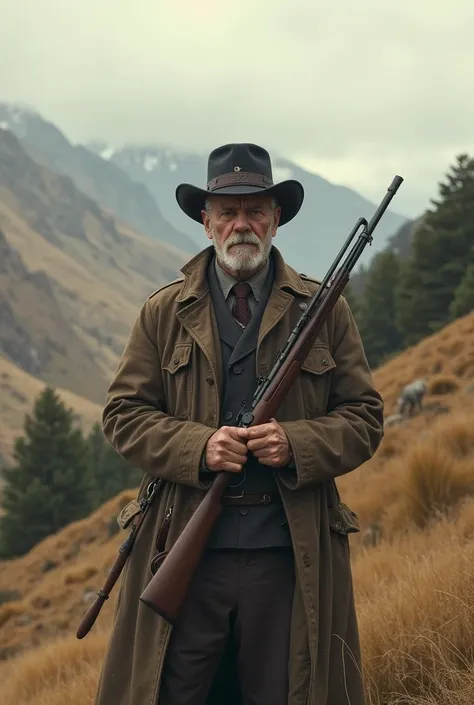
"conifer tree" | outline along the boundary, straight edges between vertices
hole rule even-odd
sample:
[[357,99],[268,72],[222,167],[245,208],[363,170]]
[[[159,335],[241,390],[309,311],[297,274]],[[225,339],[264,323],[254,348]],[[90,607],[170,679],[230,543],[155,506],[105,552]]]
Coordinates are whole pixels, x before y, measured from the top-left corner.
[[401,343],[401,337],[396,324],[396,294],[399,278],[400,264],[399,259],[393,251],[389,250],[378,253],[375,257],[368,271],[366,284],[360,310],[360,325],[361,335],[368,360],[371,366],[379,365],[386,356],[400,349]]
[[88,437],[89,459],[89,466],[92,473],[94,506],[99,506],[125,489],[131,489],[138,486],[143,475],[142,471],[135,468],[110,445],[105,438],[100,423],[95,423]]
[[432,200],[434,209],[429,211],[414,235],[411,258],[403,269],[397,299],[397,321],[405,344],[410,345],[444,326],[451,319],[452,301],[470,263],[474,262],[474,160],[462,154],[446,176],[445,182],[439,185],[439,201]]
[[358,323],[358,319],[360,311],[360,298],[355,292],[352,286],[350,280],[343,291],[343,296],[345,297],[353,315]]
[[450,308],[452,318],[457,318],[467,314],[474,310],[474,263],[471,263],[467,268],[465,273],[460,283],[455,292]]
[[1,501],[3,514],[0,518],[0,556],[5,557],[19,556],[29,551],[36,543],[70,523],[87,515],[91,509],[91,481],[88,466],[87,444],[80,430],[74,427],[73,410],[67,408],[52,388],[48,386],[37,396],[32,415],[26,414],[24,425],[24,435],[15,441],[13,454],[14,464],[4,470],[4,484]]

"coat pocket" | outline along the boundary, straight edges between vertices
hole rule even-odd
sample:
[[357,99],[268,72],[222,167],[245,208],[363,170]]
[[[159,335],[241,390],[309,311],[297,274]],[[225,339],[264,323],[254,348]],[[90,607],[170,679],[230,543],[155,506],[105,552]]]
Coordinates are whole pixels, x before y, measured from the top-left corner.
[[188,419],[190,415],[193,389],[192,356],[193,343],[176,343],[170,357],[162,367],[164,387],[166,392],[166,397],[167,413],[179,419]]
[[336,367],[336,363],[330,351],[328,346],[318,345],[314,345],[311,349],[302,366],[300,376],[306,417],[311,418],[317,416],[326,412],[328,402],[331,376],[330,372]]
[[119,514],[118,513],[117,521],[121,529],[124,530],[128,527],[136,516],[141,512],[141,508],[138,499],[133,499],[123,507]]

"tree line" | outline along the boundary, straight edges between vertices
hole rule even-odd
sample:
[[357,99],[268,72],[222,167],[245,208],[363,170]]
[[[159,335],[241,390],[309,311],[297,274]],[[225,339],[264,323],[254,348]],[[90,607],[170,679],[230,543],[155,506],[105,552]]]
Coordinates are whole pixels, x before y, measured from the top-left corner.
[[357,294],[349,287],[347,297],[357,322],[369,362],[374,367],[474,309],[474,160],[466,154],[460,154],[439,185],[439,197],[430,201],[432,208],[427,210],[413,234],[410,251],[407,257],[388,249],[376,255],[364,275],[365,283],[362,294]]
[[106,440],[98,421],[93,427],[89,434],[85,435],[76,423],[73,409],[67,408],[53,388],[47,385],[36,399],[32,413],[25,416],[23,434],[14,441],[13,462],[1,472],[3,485],[0,489],[0,559],[13,558],[27,553],[34,545],[72,522],[83,518],[124,489],[138,487],[143,474],[116,452]]

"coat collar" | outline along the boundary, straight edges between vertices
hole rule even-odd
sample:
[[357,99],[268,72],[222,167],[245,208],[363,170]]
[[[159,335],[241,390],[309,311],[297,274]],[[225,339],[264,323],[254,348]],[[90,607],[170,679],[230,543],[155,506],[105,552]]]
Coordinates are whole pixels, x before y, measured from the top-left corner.
[[[207,268],[210,261],[214,254],[214,247],[211,245],[200,252],[185,264],[181,270],[185,277],[176,301],[180,303],[199,298],[208,291],[207,272]],[[275,268],[275,285],[278,289],[303,296],[310,297],[311,293],[305,283],[294,269],[286,264],[279,250],[274,246],[272,246],[272,254],[274,258]]]

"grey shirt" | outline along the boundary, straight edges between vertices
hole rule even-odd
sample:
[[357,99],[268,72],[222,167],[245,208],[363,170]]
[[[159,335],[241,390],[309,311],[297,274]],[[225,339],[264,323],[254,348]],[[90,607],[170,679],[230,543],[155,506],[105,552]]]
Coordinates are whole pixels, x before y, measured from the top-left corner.
[[[265,266],[250,278],[244,281],[249,283],[252,291],[249,295],[248,301],[250,310],[253,313],[260,299],[264,284],[269,272],[270,263],[268,259]],[[235,301],[235,296],[231,289],[238,280],[233,277],[222,269],[215,257],[214,262],[216,274],[224,296],[231,311]]]

